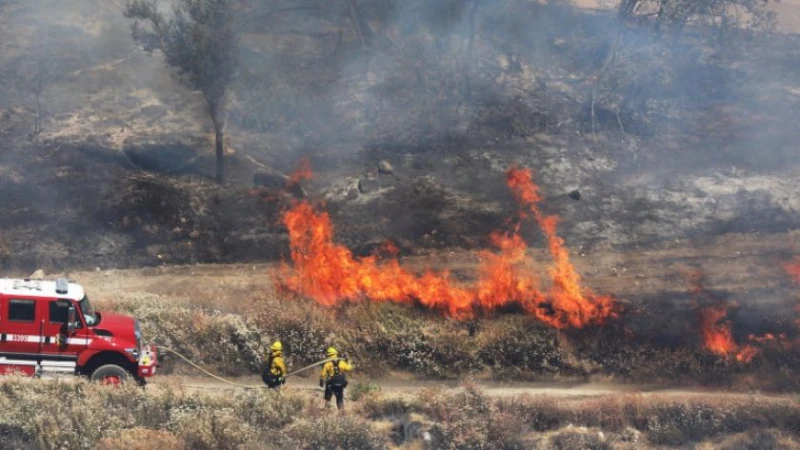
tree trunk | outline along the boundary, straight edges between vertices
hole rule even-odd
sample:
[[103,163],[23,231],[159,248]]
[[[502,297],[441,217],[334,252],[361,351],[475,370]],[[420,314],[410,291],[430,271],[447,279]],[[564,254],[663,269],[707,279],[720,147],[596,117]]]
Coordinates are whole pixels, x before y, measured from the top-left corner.
[[356,32],[358,38],[362,46],[371,40],[373,33],[368,23],[361,13],[356,0],[349,0],[348,3],[351,21]]
[[216,181],[220,184],[224,182],[224,127],[216,114],[212,113],[212,121],[214,126],[215,134],[216,164]]
[[472,0],[469,6],[468,20],[467,23],[467,54],[469,59],[473,58],[472,57],[476,30],[475,31],[476,23],[476,17],[478,9],[480,5],[480,0]]
[[662,33],[662,24],[666,19],[665,14],[666,16],[666,4],[667,0],[661,0],[659,3],[659,7],[656,18],[655,29],[655,34],[657,38],[660,38]]
[[36,92],[35,96],[36,106],[36,115],[34,131],[34,135],[37,136],[41,133],[41,113],[40,94]]

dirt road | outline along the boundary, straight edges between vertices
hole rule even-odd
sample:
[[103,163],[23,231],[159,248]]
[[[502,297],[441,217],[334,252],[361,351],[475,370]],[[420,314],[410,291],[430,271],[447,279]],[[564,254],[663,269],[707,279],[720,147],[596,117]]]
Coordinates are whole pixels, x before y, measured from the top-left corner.
[[[511,382],[484,382],[474,383],[486,395],[497,398],[505,398],[523,395],[578,399],[602,396],[621,395],[634,395],[676,398],[697,398],[708,397],[736,399],[747,398],[755,399],[780,397],[780,395],[764,394],[754,391],[720,391],[682,388],[678,389],[649,387],[641,385],[628,385],[608,383],[531,383]],[[427,389],[443,388],[452,389],[463,389],[465,385],[456,381],[406,380],[388,379],[365,379],[353,378],[351,382],[351,387],[361,383],[368,383],[378,385],[382,393],[397,396],[411,396],[419,394]],[[167,386],[186,389],[190,391],[232,392],[244,389],[205,377],[168,375],[153,378],[150,384],[160,386]],[[315,377],[290,379],[285,387],[289,391],[322,394]],[[258,378],[253,377],[231,379],[233,382],[260,388],[264,386]]]

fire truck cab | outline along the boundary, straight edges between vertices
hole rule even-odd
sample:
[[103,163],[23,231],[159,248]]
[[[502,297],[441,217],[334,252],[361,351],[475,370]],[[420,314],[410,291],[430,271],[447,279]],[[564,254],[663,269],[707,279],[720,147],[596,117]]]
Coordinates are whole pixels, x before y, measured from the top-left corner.
[[0,374],[18,373],[38,377],[45,375],[68,374],[85,376],[95,381],[116,384],[132,379],[141,384],[156,372],[157,358],[155,346],[142,346],[139,321],[132,317],[94,310],[82,286],[64,279],[53,281],[21,279],[0,279]]

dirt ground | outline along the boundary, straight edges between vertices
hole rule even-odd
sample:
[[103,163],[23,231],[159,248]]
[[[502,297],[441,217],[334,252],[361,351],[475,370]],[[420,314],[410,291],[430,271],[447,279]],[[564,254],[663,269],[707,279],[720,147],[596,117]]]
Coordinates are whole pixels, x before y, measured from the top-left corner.
[[[661,296],[682,296],[688,289],[688,276],[699,269],[706,275],[705,286],[710,290],[725,292],[743,302],[774,306],[782,297],[792,304],[795,297],[781,264],[791,256],[800,252],[800,231],[785,233],[761,234],[731,234],[709,239],[666,242],[654,247],[626,250],[594,248],[590,253],[573,248],[572,259],[586,286],[600,293],[609,294],[626,303]],[[278,264],[256,264],[166,265],[149,268],[68,272],[69,277],[84,284],[90,296],[99,299],[123,292],[142,292],[192,298],[195,302],[206,305],[227,305],[235,307],[236,299],[246,298],[257,292],[272,289],[270,274]],[[425,269],[450,270],[454,275],[469,280],[480,261],[477,253],[448,251],[426,256],[401,257],[401,265],[420,271]],[[544,274],[551,259],[544,249],[533,249],[531,255],[535,270]],[[749,298],[751,292],[768,291],[772,293],[769,298]],[[18,271],[17,276],[27,275]]]
[[[511,383],[489,382],[471,383],[467,384],[476,386],[489,396],[498,398],[515,397],[522,395],[556,397],[567,401],[600,396],[626,395],[666,397],[676,399],[689,397],[699,398],[749,399],[756,401],[763,397],[780,397],[780,395],[764,394],[753,392],[718,391],[698,389],[651,387],[643,385],[625,385],[606,383],[527,383],[515,382]],[[351,379],[351,387],[361,382],[379,386],[382,393],[398,397],[418,395],[426,390],[439,388],[458,389],[466,384],[459,382],[446,382],[420,380],[408,381],[393,379],[372,379],[353,375]],[[164,385],[190,391],[237,391],[245,388],[232,385],[203,376],[167,376],[152,378],[151,384],[160,386]],[[284,389],[294,392],[298,391],[322,395],[323,389],[319,388],[315,374],[312,370],[312,376],[305,378],[290,378]],[[261,389],[264,384],[254,376],[228,379],[232,382]]]
[[[770,9],[774,11],[777,15],[777,27],[779,31],[787,33],[795,33],[800,32],[800,0],[779,0],[770,2]],[[613,0],[570,0],[572,4],[584,9],[611,9],[617,2]]]

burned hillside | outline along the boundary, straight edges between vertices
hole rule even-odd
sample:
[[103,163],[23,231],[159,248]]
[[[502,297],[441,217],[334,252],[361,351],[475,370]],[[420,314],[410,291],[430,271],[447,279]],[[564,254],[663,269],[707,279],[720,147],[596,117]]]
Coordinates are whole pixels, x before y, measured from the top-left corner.
[[[441,248],[477,248],[514,207],[497,176],[515,162],[533,167],[549,195],[544,208],[563,216],[562,232],[573,245],[645,245],[666,239],[703,237],[732,232],[786,232],[798,221],[798,200],[795,192],[798,49],[796,35],[734,29],[722,40],[710,29],[692,26],[678,35],[651,36],[649,24],[620,21],[608,11],[581,9],[565,3],[465,2],[435,8],[426,4],[363,3],[354,26],[345,3],[288,8],[268,2],[236,2],[237,22],[241,35],[241,68],[231,96],[226,134],[230,179],[223,187],[213,183],[213,146],[200,97],[181,85],[157,57],[149,57],[133,44],[119,5],[84,1],[68,8],[49,1],[2,3],[2,102],[4,226],[3,237],[14,257],[6,264],[54,268],[277,259],[287,243],[276,214],[290,202],[275,186],[252,186],[259,173],[290,173],[301,157],[308,157],[319,175],[305,188],[310,195],[325,198],[346,244],[355,249],[390,237],[403,242],[404,252]],[[42,75],[41,93],[30,92],[30,73]],[[393,174],[378,174],[380,161],[389,162]]]

